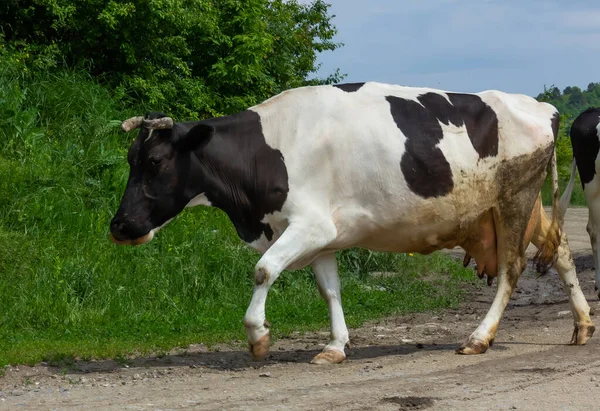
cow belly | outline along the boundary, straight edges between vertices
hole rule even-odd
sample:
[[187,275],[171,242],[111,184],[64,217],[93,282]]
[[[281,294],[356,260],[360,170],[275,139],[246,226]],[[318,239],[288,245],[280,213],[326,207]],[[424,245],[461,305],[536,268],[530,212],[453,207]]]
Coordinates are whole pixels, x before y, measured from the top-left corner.
[[423,254],[428,254],[441,249],[449,249],[460,246],[476,260],[479,268],[491,276],[495,276],[497,272],[497,259],[496,232],[491,209],[487,209],[471,222],[462,221],[459,225],[458,219],[445,220],[434,223],[426,223],[424,219],[420,224],[404,222],[391,225],[383,225],[375,224],[372,220],[364,218],[355,218],[355,224],[350,226],[338,225],[338,238],[335,243],[335,248],[340,248],[356,246],[376,251],[405,253],[412,252]]
[[382,229],[376,229],[370,232],[358,241],[358,246],[376,251],[391,252],[417,252],[423,254],[428,254],[434,251],[446,248],[452,248],[457,245],[457,239],[455,233],[457,228],[454,222],[444,222],[435,224],[416,226],[401,224],[396,225]]

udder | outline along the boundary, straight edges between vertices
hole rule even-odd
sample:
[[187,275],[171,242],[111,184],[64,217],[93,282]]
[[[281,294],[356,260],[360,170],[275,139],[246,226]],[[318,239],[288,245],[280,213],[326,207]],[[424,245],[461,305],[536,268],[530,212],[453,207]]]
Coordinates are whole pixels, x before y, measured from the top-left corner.
[[490,283],[492,278],[497,276],[497,253],[496,230],[491,209],[477,221],[471,229],[467,238],[460,246],[467,251],[463,262],[466,267],[472,258],[474,258],[477,266],[477,274],[481,279],[485,273],[488,277],[488,283]]
[[[496,229],[493,218],[492,211],[490,210],[480,218],[471,231],[467,240],[461,245],[466,252],[463,262],[465,268],[473,257],[475,259],[478,277],[482,279],[484,275],[488,275],[488,285],[491,285],[493,278],[497,276],[498,272],[497,249]],[[528,223],[525,233],[523,244],[523,253],[529,244],[540,219],[541,207],[541,197],[538,196]]]

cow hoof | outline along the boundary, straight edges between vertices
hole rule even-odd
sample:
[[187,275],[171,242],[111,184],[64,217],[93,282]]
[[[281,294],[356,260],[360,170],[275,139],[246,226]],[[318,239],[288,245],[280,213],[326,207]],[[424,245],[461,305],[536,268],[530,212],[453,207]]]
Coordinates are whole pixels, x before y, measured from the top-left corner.
[[249,345],[249,349],[252,356],[253,360],[257,361],[261,361],[265,358],[269,351],[270,345],[270,333],[267,333],[257,341],[254,344],[250,343]]
[[345,354],[337,350],[327,350],[320,353],[314,357],[310,363],[319,365],[338,364],[343,362],[346,358]]
[[595,326],[592,324],[576,324],[574,330],[570,344],[573,345],[585,345],[587,341],[591,338],[595,330]]
[[456,354],[467,355],[482,354],[486,352],[490,344],[485,342],[484,341],[472,338],[469,338],[467,342],[463,344],[460,348],[456,350]]

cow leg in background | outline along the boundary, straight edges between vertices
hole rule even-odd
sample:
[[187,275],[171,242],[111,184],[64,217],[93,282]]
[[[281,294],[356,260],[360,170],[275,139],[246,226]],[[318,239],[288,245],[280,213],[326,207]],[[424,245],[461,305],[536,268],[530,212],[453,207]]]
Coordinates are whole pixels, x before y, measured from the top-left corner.
[[331,327],[331,336],[329,344],[310,362],[313,364],[334,364],[343,362],[346,357],[344,349],[349,340],[348,332],[345,321],[342,307],[339,276],[338,275],[336,258],[334,252],[320,256],[312,262],[312,267],[315,274],[320,294],[327,303],[329,311]]
[[[584,345],[594,332],[595,328],[589,316],[590,308],[582,291],[576,274],[576,270],[570,250],[566,233],[563,228],[560,244],[557,251],[557,259],[554,266],[563,282],[565,291],[569,298],[570,307],[574,317],[574,332],[572,337],[571,344]],[[543,208],[539,203],[540,212],[536,227],[531,238],[531,242],[539,249],[542,245],[550,229],[551,224]]]
[[265,306],[268,290],[278,277],[287,267],[316,253],[336,238],[337,232],[335,225],[331,220],[311,216],[293,222],[283,233],[275,243],[265,252],[256,265],[254,274],[255,284],[251,301],[244,317],[244,322],[251,353],[255,360],[262,360],[268,352],[270,343],[269,325],[266,321]]
[[589,216],[586,228],[589,235],[594,259],[595,275],[595,289],[598,294],[599,299],[600,297],[600,277],[599,254],[600,250],[598,248],[597,240],[600,235],[600,204],[596,201],[592,201],[588,200]]
[[[498,285],[497,292],[491,307],[482,321],[468,339],[456,352],[460,354],[481,354],[486,352],[490,344],[494,339],[502,316],[518,280],[526,265],[525,251],[523,246],[525,231],[530,215],[522,212],[509,216],[503,216],[498,210],[494,209],[494,222],[496,227],[498,258]],[[514,229],[521,226],[521,229]]]

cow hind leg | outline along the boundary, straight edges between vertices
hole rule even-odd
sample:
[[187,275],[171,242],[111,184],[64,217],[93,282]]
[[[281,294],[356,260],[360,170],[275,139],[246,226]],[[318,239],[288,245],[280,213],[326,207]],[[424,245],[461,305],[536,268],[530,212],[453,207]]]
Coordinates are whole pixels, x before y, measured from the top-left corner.
[[600,205],[597,201],[588,201],[589,214],[588,223],[586,228],[590,238],[590,242],[592,249],[595,271],[595,289],[600,299],[600,267],[599,263],[600,259],[600,250],[597,243],[597,240],[600,235]]
[[[557,258],[554,265],[564,285],[564,287],[569,299],[570,307],[574,317],[574,332],[571,340],[571,344],[583,345],[590,339],[595,330],[593,323],[591,322],[589,314],[590,308],[580,287],[576,273],[576,271],[566,234],[563,229],[560,244],[557,249]],[[543,209],[541,210],[539,221],[532,237],[532,242],[539,249],[551,228],[551,224]]]
[[331,327],[331,336],[329,344],[310,362],[313,364],[335,364],[343,362],[346,358],[344,349],[349,340],[347,328],[344,317],[341,300],[340,283],[337,270],[337,264],[334,252],[317,257],[311,265],[315,274],[319,291],[321,295],[327,303],[329,311]]
[[502,316],[515,287],[517,281],[524,267],[525,263],[524,259],[519,258],[514,261],[501,266],[498,278],[498,287],[497,292],[491,307],[483,320],[475,331],[471,334],[467,340],[456,352],[460,354],[468,355],[485,353],[494,340]]
[[[456,352],[468,355],[485,353],[493,342],[502,316],[519,278],[525,268],[526,263],[524,241],[525,232],[531,215],[527,206],[517,208],[511,207],[511,213],[504,213],[500,210],[493,209],[494,222],[496,229],[498,257],[498,285],[497,292],[491,307],[480,324],[467,340]],[[521,204],[535,204],[535,197],[527,193]]]

